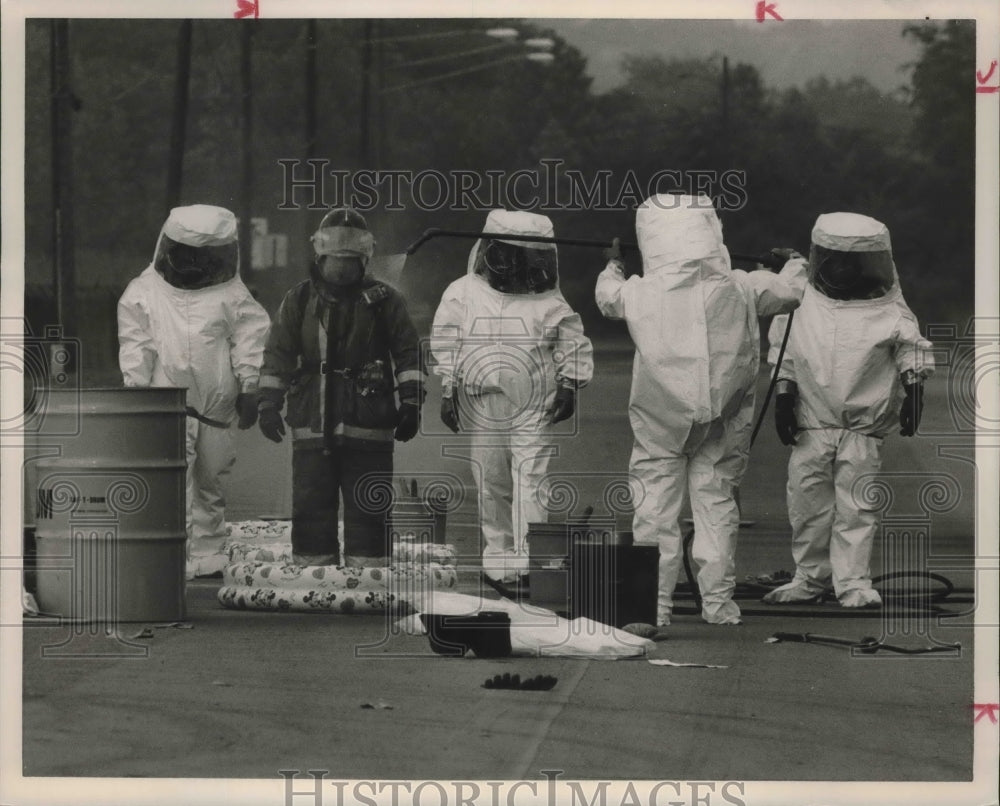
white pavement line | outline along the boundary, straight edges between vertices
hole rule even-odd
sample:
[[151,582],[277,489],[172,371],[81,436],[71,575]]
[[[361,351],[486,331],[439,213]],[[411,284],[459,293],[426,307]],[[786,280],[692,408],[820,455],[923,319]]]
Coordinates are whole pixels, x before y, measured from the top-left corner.
[[526,780],[531,772],[535,773],[530,777],[539,777],[540,770],[532,770],[539,749],[546,738],[554,722],[569,701],[575,690],[592,663],[590,660],[572,661],[567,662],[576,665],[578,669],[567,679],[561,679],[550,698],[556,700],[547,705],[540,711],[535,735],[524,747],[519,759],[515,760],[512,780]]

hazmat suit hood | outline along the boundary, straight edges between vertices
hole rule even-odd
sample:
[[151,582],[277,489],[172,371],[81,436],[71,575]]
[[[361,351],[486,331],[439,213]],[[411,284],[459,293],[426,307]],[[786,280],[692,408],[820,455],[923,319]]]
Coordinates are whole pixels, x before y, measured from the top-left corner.
[[238,274],[240,262],[237,221],[235,215],[227,209],[209,205],[191,205],[172,209],[160,232],[153,262],[156,270],[172,287],[189,290],[195,290],[213,286],[229,281]]
[[898,279],[892,257],[889,231],[885,224],[867,216],[851,213],[838,212],[819,215],[812,232],[808,276],[811,286],[829,299],[844,301],[857,301],[882,299],[898,288]]
[[[888,230],[880,221],[850,213],[833,213],[819,216],[812,233],[813,247],[808,270],[809,278],[800,309],[790,326],[777,319],[771,326],[771,363],[776,361],[777,347],[789,327],[787,346],[779,378],[797,383],[799,400],[796,411],[800,429],[838,428],[882,439],[898,424],[902,377],[911,374],[924,379],[934,370],[933,344],[923,337],[917,319],[906,304],[892,263]],[[831,296],[836,291],[825,288],[817,258],[827,254],[865,257],[865,261],[855,264],[869,271],[860,278],[892,286],[878,296],[859,297]]]
[[723,242],[721,222],[709,197],[704,195],[658,194],[649,198],[637,209],[636,224],[637,238],[643,261],[643,275],[650,277],[659,274],[676,275],[678,279],[699,279],[705,275],[728,275],[731,271],[730,256]]
[[498,209],[488,213],[484,231],[505,236],[501,238],[478,240],[471,251],[468,263],[468,273],[482,277],[493,288],[504,293],[519,294],[538,294],[558,288],[558,253],[555,244],[518,240],[518,236],[554,237],[554,227],[547,216],[529,212]]

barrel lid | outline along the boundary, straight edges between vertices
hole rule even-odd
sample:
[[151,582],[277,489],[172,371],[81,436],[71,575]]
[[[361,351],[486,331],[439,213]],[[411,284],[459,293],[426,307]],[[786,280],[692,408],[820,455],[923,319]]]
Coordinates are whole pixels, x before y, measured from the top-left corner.
[[40,459],[35,462],[38,471],[52,469],[65,471],[71,469],[84,469],[98,471],[104,470],[111,474],[117,471],[140,470],[155,470],[186,469],[188,463],[184,457],[147,458],[143,459],[116,456],[92,458],[84,458],[60,456]]
[[95,387],[78,389],[60,388],[42,388],[36,391],[37,411],[46,415],[55,414],[107,414],[184,413],[186,404],[186,389],[175,387]]
[[56,387],[49,387],[41,386],[35,388],[39,391],[47,394],[56,393],[69,394],[73,395],[92,392],[123,392],[133,394],[168,391],[173,392],[186,392],[185,387],[159,386],[137,387],[111,386],[103,386],[68,388],[64,386]]

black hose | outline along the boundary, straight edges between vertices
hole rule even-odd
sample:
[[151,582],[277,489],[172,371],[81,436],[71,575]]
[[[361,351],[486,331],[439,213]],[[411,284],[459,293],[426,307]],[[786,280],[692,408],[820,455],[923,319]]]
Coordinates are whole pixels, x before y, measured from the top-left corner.
[[683,537],[682,550],[682,558],[685,571],[690,587],[691,592],[700,613],[702,606],[702,600],[697,582],[691,566],[691,548],[695,533],[693,525]]
[[[955,590],[955,586],[947,577],[933,572],[901,571],[878,576],[872,579],[873,586],[895,579],[930,579],[944,587],[927,595],[917,595],[887,590],[878,591],[884,600],[890,600],[895,605],[904,604],[921,611],[939,614],[949,614],[932,603],[944,602]],[[685,588],[679,584],[675,593],[689,593],[694,605],[690,612],[695,615],[701,612],[702,600],[690,559],[694,533],[693,526],[684,533],[682,547],[682,561],[689,585]],[[774,586],[750,583],[738,583],[733,598],[760,599],[762,595],[774,589]],[[833,610],[802,613],[811,617],[830,617],[871,616],[872,610],[838,608]],[[787,610],[770,605],[756,615],[787,615]],[[951,599],[952,604],[967,603],[975,600],[964,599]],[[686,612],[675,607],[674,613],[682,614]],[[742,613],[751,614],[749,610],[742,608]],[[814,604],[820,604],[821,597]]]
[[[494,239],[513,238],[512,234],[494,233],[475,231],[466,231],[432,228],[427,230],[416,240],[409,245],[404,252],[408,255],[413,255],[425,242],[438,237],[455,237],[471,239]],[[549,236],[516,235],[516,240],[531,243],[552,243],[562,245],[607,248],[612,247],[612,242],[588,239],[560,238]],[[619,248],[627,251],[639,249],[637,244],[628,242],[619,242]]]
[[835,636],[829,636],[806,633],[793,633],[777,632],[772,637],[776,642],[812,643],[839,646],[846,646],[866,654],[874,654],[881,650],[907,655],[914,655],[947,652],[951,653],[961,649],[961,645],[957,643],[949,645],[941,645],[911,648],[902,647],[884,643],[876,638],[869,636],[856,641]]
[[[865,608],[817,607],[806,608],[800,605],[781,606],[777,605],[762,605],[758,607],[741,604],[740,609],[742,617],[780,618],[791,619],[797,618],[808,619],[882,619],[882,610]],[[955,612],[935,606],[924,608],[916,608],[912,610],[913,615],[954,617],[970,614],[966,612]],[[702,608],[691,603],[679,603],[676,597],[672,612],[676,616],[699,616]]]
[[[612,241],[544,236],[520,235],[513,236],[509,233],[498,233],[430,228],[406,248],[405,255],[412,255],[426,242],[437,237],[455,237],[473,239],[511,239],[531,243],[551,243],[560,245],[605,248],[613,247]],[[730,258],[737,261],[758,263],[768,268],[778,269],[784,260],[770,253],[755,256],[734,253],[730,253]],[[619,241],[619,250],[634,251],[639,249],[637,243]]]
[[[944,585],[945,589],[926,596],[899,594],[878,590],[884,601],[892,602],[897,607],[901,605],[921,609],[938,609],[935,604],[947,601],[948,604],[965,604],[974,603],[975,599],[973,595],[953,596],[954,586],[945,577],[923,572],[900,572],[908,576],[933,578]],[[767,593],[773,590],[776,586],[765,585],[738,581],[733,595],[733,599],[758,601]],[[685,583],[679,583],[676,588],[675,599],[690,599],[701,605],[700,593],[696,585]],[[797,603],[785,603],[785,607],[798,608],[810,605],[819,605],[826,601],[833,601],[832,594],[822,594],[813,599]],[[781,605],[767,605],[773,610]]]
[[778,376],[786,349],[790,333],[794,314],[794,310],[788,314],[785,330],[777,358],[775,364],[774,372],[769,385],[756,423],[750,441],[750,447],[752,448],[762,424],[778,379]]
[[887,590],[879,592],[883,598],[896,599],[907,601],[919,601],[928,600],[933,602],[942,601],[955,591],[955,586],[949,579],[939,574],[930,572],[908,571],[900,571],[874,577],[872,581],[873,587],[878,583],[900,578],[930,579],[944,586],[944,590],[934,592],[927,596],[923,596],[901,593],[897,594]]

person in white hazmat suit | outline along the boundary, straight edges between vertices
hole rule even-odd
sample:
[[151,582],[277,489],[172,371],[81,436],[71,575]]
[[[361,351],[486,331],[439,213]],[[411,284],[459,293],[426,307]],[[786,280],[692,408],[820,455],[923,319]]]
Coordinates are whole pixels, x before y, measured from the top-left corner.
[[732,598],[735,587],[735,544],[740,519],[735,494],[747,464],[760,356],[758,317],[791,311],[798,306],[804,283],[804,259],[793,255],[778,275],[766,270],[732,270],[719,219],[709,197],[662,194],[647,199],[637,210],[636,228],[644,275],[625,278],[622,262],[611,251],[611,260],[598,279],[595,292],[597,305],[607,318],[625,320],[636,348],[629,411],[634,440],[630,464],[635,512],[633,526],[635,543],[660,546],[657,626],[670,624],[674,591],[683,557],[679,519],[686,491],[689,495],[695,531],[692,554],[698,567],[697,580],[702,599],[702,618],[712,624],[739,624],[741,611]]
[[188,414],[186,431],[188,578],[221,570],[206,559],[219,555],[226,533],[223,479],[236,459],[231,426],[236,419],[240,429],[250,428],[257,418],[257,391],[269,318],[239,277],[239,255],[236,217],[228,210],[206,204],[174,208],[161,229],[152,263],[128,285],[118,304],[119,363],[125,387],[169,386],[186,388]]
[[484,232],[502,234],[502,238],[478,240],[470,254],[467,275],[451,283],[444,292],[434,318],[432,336],[434,372],[441,377],[443,388],[441,419],[453,432],[470,434],[470,458],[479,496],[484,580],[500,592],[518,599],[528,594],[528,523],[548,521],[545,479],[554,448],[551,427],[574,414],[576,391],[591,380],[593,372],[592,344],[584,333],[581,317],[569,306],[558,287],[558,256],[555,244],[517,240],[519,235],[553,237],[553,223],[545,216],[523,211],[492,210],[488,215]]
[[[796,571],[792,581],[766,594],[765,603],[805,602],[821,598],[831,587],[843,607],[879,606],[882,600],[872,586],[869,563],[879,518],[855,483],[880,471],[885,437],[898,422],[903,436],[914,436],[922,414],[922,383],[933,371],[932,344],[921,336],[917,321],[903,299],[891,253],[890,232],[882,222],[854,213],[829,213],[818,217],[812,232],[807,288],[792,324],[776,387],[775,425],[782,443],[793,446],[788,468],[787,499]],[[771,327],[769,359],[774,363],[787,326],[787,317],[776,317]]]

